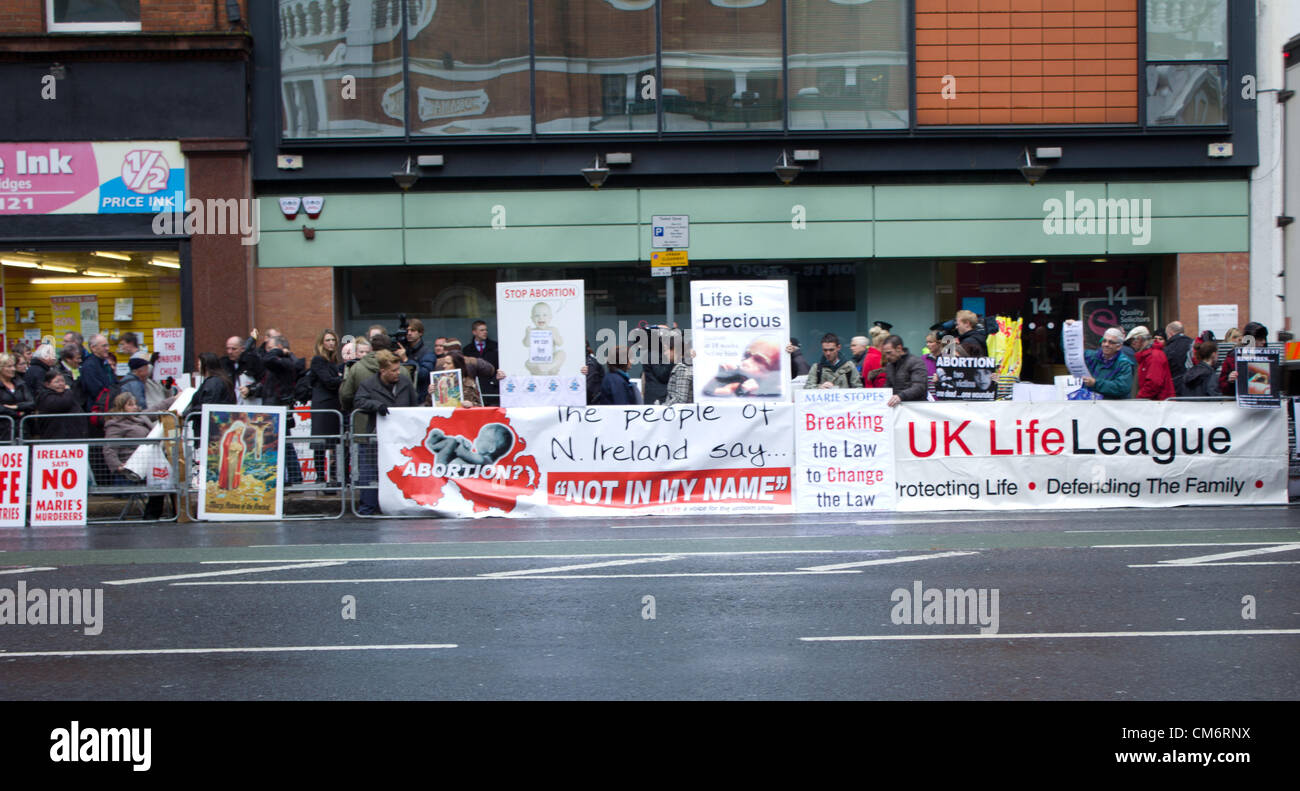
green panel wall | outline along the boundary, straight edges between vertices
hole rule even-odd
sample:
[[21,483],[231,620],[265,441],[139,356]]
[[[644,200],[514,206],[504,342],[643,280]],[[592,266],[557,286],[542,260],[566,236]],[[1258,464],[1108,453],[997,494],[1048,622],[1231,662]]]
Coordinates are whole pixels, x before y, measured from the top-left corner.
[[[519,264],[649,260],[651,217],[656,214],[685,214],[691,216],[690,260],[795,260],[1248,251],[1249,184],[1244,181],[1157,183],[1050,183],[1015,185],[782,186],[743,188],[630,189],[352,195],[328,195],[321,218],[285,221],[273,196],[261,199],[262,237],[258,255],[261,267],[308,266]],[[1088,234],[1048,233],[1043,223],[1050,201],[1150,200],[1153,230],[1147,245],[1136,244],[1132,233],[1109,234],[1106,226]],[[303,224],[319,229],[315,241],[303,239]]]

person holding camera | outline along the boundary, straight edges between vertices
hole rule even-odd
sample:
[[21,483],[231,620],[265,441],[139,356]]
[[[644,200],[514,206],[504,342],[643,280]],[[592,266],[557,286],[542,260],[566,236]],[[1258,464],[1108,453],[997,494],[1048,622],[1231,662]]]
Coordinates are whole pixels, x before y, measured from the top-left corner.
[[[303,361],[291,354],[289,340],[281,334],[272,335],[268,332],[262,361],[264,373],[261,383],[261,394],[264,405],[283,406],[290,411],[285,422],[286,430],[296,425],[291,411],[295,400],[295,390],[299,376],[303,374]],[[301,472],[293,442],[285,442],[285,459],[286,481],[290,486],[303,482]]]
[[424,341],[425,328],[421,320],[417,318],[407,320],[403,314],[398,332],[394,334],[394,339],[405,351],[408,363],[414,365],[416,391],[422,393],[427,391],[432,371],[436,368],[438,355]]

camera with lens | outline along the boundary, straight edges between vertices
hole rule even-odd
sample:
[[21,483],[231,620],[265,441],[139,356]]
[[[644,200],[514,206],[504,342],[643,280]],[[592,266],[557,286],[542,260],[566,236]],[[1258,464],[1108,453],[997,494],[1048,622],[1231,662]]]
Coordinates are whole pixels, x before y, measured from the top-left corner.
[[396,343],[400,344],[405,348],[409,348],[408,335],[408,329],[409,323],[405,312],[399,315],[399,327],[397,331],[393,333],[392,338]]

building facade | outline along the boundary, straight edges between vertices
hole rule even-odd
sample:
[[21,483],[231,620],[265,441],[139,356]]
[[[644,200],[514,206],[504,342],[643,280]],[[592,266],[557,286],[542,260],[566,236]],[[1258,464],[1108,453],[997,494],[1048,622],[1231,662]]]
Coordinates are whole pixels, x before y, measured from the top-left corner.
[[[3,265],[4,334],[9,342],[62,336],[65,331],[104,332],[113,342],[129,331],[141,336],[146,349],[154,350],[153,329],[185,327],[188,349],[219,350],[227,335],[247,332],[252,316],[254,274],[252,234],[239,231],[240,215],[251,218],[248,100],[252,43],[246,27],[247,3],[192,0],[113,0],[94,4],[67,0],[13,0],[0,9],[0,84],[6,85],[0,125],[0,252]],[[222,224],[170,221],[183,215],[193,200],[207,208],[199,213]]]

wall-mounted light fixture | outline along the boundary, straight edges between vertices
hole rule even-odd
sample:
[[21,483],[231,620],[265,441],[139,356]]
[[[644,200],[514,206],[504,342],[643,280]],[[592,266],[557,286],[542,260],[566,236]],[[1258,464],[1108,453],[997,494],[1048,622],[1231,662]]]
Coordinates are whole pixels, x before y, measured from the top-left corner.
[[392,172],[392,176],[397,184],[404,191],[408,191],[415,184],[419,177],[418,171],[413,170],[411,157],[407,157],[404,170]]
[[609,175],[610,171],[608,167],[602,165],[599,154],[593,160],[591,164],[580,171],[588,184],[594,189],[599,189],[605,182]]
[[792,183],[796,179],[803,169],[800,165],[795,164],[790,161],[787,152],[783,150],[775,166],[774,165],[773,171],[781,182],[787,185]]

